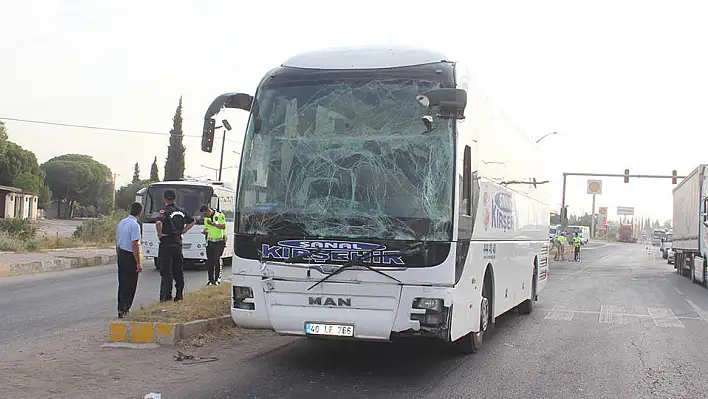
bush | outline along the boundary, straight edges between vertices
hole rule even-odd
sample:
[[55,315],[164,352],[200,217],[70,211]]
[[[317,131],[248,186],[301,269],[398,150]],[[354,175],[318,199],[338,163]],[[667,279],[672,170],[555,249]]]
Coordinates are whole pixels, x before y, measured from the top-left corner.
[[25,250],[25,242],[18,238],[12,236],[4,232],[0,232],[0,251],[6,251],[17,252]]
[[15,238],[22,240],[27,240],[35,237],[38,229],[37,225],[29,220],[19,219],[4,219],[0,219],[0,233],[4,233],[9,236]]
[[110,243],[115,241],[116,228],[118,223],[127,216],[127,212],[119,210],[109,215],[100,217],[86,221],[77,227],[73,234],[74,238],[85,242],[102,243]]

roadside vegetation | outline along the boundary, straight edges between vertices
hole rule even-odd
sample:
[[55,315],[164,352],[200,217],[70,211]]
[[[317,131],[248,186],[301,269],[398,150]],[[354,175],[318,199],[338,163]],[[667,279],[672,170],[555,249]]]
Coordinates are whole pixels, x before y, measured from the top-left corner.
[[128,214],[124,211],[118,211],[108,215],[88,220],[78,226],[72,237],[50,236],[38,236],[38,223],[29,220],[13,219],[0,219],[0,251],[27,252],[55,249],[86,247],[104,247],[114,245],[116,228],[118,222]]
[[205,286],[195,291],[186,293],[183,301],[177,302],[155,303],[151,305],[132,310],[125,319],[126,321],[181,323],[224,316],[230,314],[230,304],[231,284],[222,284],[218,286]]

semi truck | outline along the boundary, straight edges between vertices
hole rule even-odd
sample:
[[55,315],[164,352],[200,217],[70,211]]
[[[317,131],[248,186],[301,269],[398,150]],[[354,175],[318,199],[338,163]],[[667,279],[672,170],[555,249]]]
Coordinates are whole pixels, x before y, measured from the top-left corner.
[[702,163],[680,183],[676,187],[673,191],[673,217],[674,225],[672,241],[672,251],[674,255],[674,267],[678,273],[690,278],[693,282],[705,285],[708,279],[706,262],[708,250],[708,180],[706,180],[706,172],[708,172],[708,165]]
[[632,243],[637,241],[634,235],[634,229],[632,223],[628,223],[620,222],[618,230],[618,241],[623,242]]

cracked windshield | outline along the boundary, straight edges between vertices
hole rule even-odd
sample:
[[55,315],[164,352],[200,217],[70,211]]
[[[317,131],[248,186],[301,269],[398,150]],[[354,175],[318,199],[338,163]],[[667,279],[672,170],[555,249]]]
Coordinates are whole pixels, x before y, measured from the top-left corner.
[[556,0],[444,3],[360,0],[356,3],[267,0],[253,3],[213,0],[207,7],[195,2],[156,0],[137,6],[128,2],[9,0],[0,3],[0,308],[0,398],[432,398],[705,398],[708,370],[708,165],[705,111],[708,107],[707,3],[696,0],[562,2]]

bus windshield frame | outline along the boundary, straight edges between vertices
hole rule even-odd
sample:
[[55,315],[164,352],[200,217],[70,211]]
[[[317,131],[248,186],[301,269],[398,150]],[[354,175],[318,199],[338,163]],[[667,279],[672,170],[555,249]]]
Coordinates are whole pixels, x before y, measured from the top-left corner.
[[160,209],[164,209],[164,192],[169,189],[175,191],[176,195],[175,203],[186,210],[195,220],[196,224],[200,225],[203,224],[203,219],[199,211],[202,205],[208,205],[214,192],[213,187],[205,185],[192,185],[182,184],[178,185],[160,184],[154,184],[149,186],[145,194],[145,209],[141,220],[145,223],[155,223],[159,214]]
[[[319,237],[355,239],[451,241],[454,203],[455,120],[438,119],[433,111],[422,106],[415,97],[428,90],[455,86],[451,67],[446,62],[429,65],[370,71],[329,71],[282,68],[265,78],[258,90],[244,141],[237,196],[236,234],[254,236],[275,234],[284,237]],[[432,129],[425,125],[422,116],[434,116]]]

